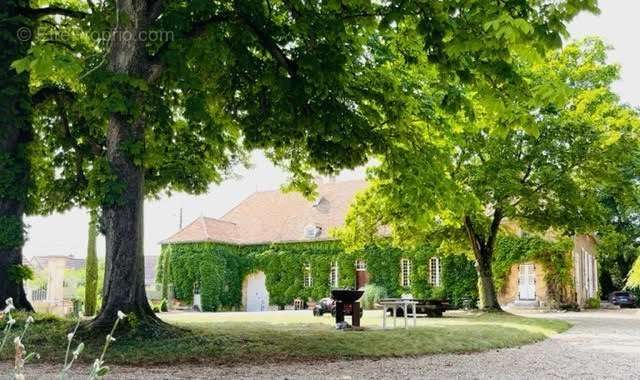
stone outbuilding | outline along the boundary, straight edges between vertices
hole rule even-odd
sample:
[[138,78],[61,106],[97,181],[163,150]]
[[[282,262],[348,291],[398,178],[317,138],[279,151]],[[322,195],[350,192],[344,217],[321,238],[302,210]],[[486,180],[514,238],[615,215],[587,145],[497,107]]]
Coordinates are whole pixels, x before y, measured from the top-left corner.
[[[515,307],[557,307],[561,301],[555,299],[547,281],[547,269],[542,263],[535,261],[524,261],[512,265],[502,288],[499,292],[499,301],[501,305]],[[598,297],[598,272],[596,254],[596,241],[594,237],[589,235],[576,235],[573,239],[573,249],[566,255],[571,255],[572,267],[572,282],[564,291],[567,297],[562,303],[571,303],[583,308],[589,299]]]

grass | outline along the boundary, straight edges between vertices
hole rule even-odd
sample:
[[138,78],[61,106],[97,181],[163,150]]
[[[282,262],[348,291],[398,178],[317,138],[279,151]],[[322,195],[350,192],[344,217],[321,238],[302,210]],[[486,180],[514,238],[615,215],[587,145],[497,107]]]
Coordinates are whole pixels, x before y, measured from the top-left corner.
[[[160,338],[147,338],[140,336],[115,334],[117,340],[111,347],[106,359],[108,363],[141,365],[162,364],[173,364],[181,362],[204,362],[220,364],[260,363],[282,361],[305,361],[423,355],[436,353],[469,352],[518,346],[538,341],[569,328],[569,323],[555,320],[528,318],[502,313],[454,315],[438,319],[419,318],[417,327],[406,330],[402,328],[381,330],[381,311],[367,311],[363,319],[363,331],[336,331],[330,316],[314,317],[308,312],[240,313],[166,313],[161,315],[165,321],[183,328],[184,332]],[[27,335],[26,348],[40,352],[43,361],[62,362],[66,345],[66,333],[74,326],[72,321],[40,316]],[[79,360],[89,362],[98,357],[105,337],[83,337],[86,347]],[[11,359],[14,350],[10,347],[0,354],[1,359]]]

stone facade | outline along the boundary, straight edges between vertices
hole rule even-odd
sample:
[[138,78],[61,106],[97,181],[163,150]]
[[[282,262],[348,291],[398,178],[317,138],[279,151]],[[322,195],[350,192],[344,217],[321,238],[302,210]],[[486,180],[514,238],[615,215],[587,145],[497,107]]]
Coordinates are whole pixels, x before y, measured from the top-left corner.
[[[501,305],[508,306],[550,307],[557,306],[557,301],[551,298],[547,283],[545,279],[547,269],[542,264],[534,262],[515,263],[511,268],[498,297]],[[598,296],[598,272],[596,254],[596,240],[590,235],[578,235],[573,238],[574,243],[572,251],[567,253],[571,255],[573,264],[572,273],[573,284],[566,290],[570,301],[575,303],[580,307],[584,307],[589,299]],[[521,279],[533,277],[534,284],[529,288],[521,284]],[[524,272],[533,270],[533,275],[529,272],[525,274]],[[527,296],[521,297],[523,291]]]
[[[504,286],[499,293],[498,301],[502,305],[516,305],[520,304],[525,305],[530,304],[533,306],[547,307],[550,303],[548,296],[547,285],[545,280],[546,270],[543,265],[535,262],[527,262],[523,263],[514,264],[510,270]],[[531,300],[520,300],[520,279],[521,265],[526,264],[532,265],[534,270],[535,290],[535,302],[528,302]]]

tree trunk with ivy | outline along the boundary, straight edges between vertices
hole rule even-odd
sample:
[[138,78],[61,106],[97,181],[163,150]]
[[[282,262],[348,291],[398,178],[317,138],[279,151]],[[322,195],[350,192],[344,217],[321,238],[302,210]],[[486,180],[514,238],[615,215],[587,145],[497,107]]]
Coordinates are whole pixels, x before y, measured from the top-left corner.
[[90,218],[88,234],[88,240],[86,264],[85,272],[86,270],[85,299],[85,303],[84,312],[85,316],[92,316],[96,313],[98,273],[98,264],[96,248],[97,228],[97,214],[95,210],[90,211]]
[[[101,311],[89,327],[95,329],[102,329],[110,327],[117,317],[118,311],[133,315],[139,325],[158,325],[162,323],[154,314],[147,300],[144,283],[143,222],[144,186],[144,171],[142,155],[144,148],[145,129],[144,108],[144,94],[134,88],[121,89],[115,87],[113,91],[122,91],[128,112],[113,112],[110,116],[107,133],[107,159],[115,179],[114,188],[121,189],[103,204],[103,219],[106,238],[106,263]],[[108,75],[147,80],[150,67],[147,56],[144,41],[138,38],[140,31],[147,31],[149,14],[147,0],[121,0],[117,2],[120,13],[120,23],[113,36],[107,67]]]
[[[22,247],[24,243],[24,226],[23,219],[27,204],[27,196],[30,177],[28,147],[32,139],[31,112],[31,102],[29,90],[29,77],[27,73],[18,74],[11,67],[12,62],[26,55],[30,38],[23,41],[18,38],[18,31],[29,26],[25,18],[19,15],[18,8],[26,5],[24,1],[5,0],[0,3],[0,21],[3,31],[0,35],[0,44],[3,48],[0,52],[0,257],[0,302],[4,306],[4,300],[11,297],[16,308],[32,311],[32,307],[26,297],[19,268],[22,264]],[[21,34],[21,38],[29,37]]]
[[493,276],[492,266],[493,254],[499,228],[502,218],[502,211],[499,209],[495,209],[492,221],[486,235],[481,232],[470,216],[464,216],[464,225],[472,247],[476,261],[476,268],[478,275],[478,284],[480,307],[481,310],[492,311],[500,311],[502,310],[499,304]]

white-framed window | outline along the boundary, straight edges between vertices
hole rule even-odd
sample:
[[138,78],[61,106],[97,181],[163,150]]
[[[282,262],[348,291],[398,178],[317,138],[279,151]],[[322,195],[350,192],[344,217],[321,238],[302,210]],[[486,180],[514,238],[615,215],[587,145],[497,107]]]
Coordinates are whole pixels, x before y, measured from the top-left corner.
[[356,270],[359,271],[366,271],[367,268],[366,261],[362,259],[358,259],[357,261],[356,259]]
[[408,259],[404,258],[402,259],[401,260],[401,286],[406,287],[410,287],[411,261]]
[[334,288],[336,288],[340,285],[338,285],[339,281],[338,268],[338,264],[335,260],[331,265],[330,274],[330,286]]
[[313,285],[313,279],[311,273],[311,264],[307,261],[304,266],[303,273],[303,285],[305,288],[310,287]]
[[434,256],[429,259],[429,282],[432,286],[439,287],[441,284],[441,266],[440,257]]

